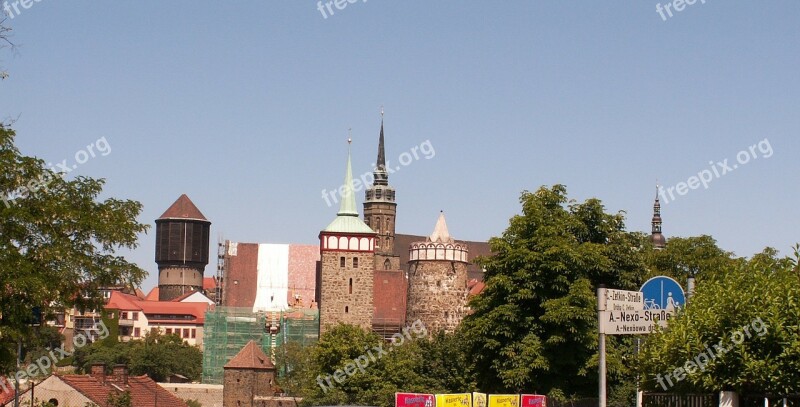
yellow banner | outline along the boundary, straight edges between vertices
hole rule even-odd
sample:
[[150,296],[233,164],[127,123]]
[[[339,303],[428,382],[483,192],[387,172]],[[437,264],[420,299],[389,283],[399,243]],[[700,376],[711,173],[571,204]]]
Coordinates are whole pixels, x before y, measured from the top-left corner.
[[471,394],[436,394],[436,407],[472,407],[472,399]]
[[488,407],[520,407],[520,399],[519,395],[488,395]]
[[473,392],[472,397],[473,395],[473,407],[487,407],[487,396],[485,393],[481,393]]

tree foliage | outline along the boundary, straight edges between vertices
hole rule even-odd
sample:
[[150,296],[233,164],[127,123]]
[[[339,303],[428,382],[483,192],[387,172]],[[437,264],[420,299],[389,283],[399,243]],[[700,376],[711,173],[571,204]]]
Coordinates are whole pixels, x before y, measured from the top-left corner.
[[[403,341],[387,342],[374,334],[358,327],[341,324],[324,333],[317,344],[304,348],[297,345],[288,345],[280,352],[277,365],[284,373],[279,379],[279,384],[290,396],[303,397],[303,405],[361,405],[394,406],[394,392],[447,393],[473,391],[475,386],[470,374],[467,356],[460,348],[461,340],[454,334],[441,333],[429,336],[409,335]],[[360,361],[363,369],[357,368],[355,361]],[[336,380],[337,375],[341,380],[341,384]]]
[[91,365],[97,363],[103,363],[109,368],[117,364],[124,364],[128,366],[131,374],[136,375],[146,374],[155,381],[165,381],[170,375],[177,374],[183,375],[193,381],[199,381],[202,374],[202,352],[196,347],[189,345],[176,335],[163,335],[157,332],[149,332],[143,340],[139,340],[127,342],[97,342],[87,347],[76,350],[73,362],[79,372],[86,373],[91,372]]
[[14,144],[14,131],[0,124],[0,205],[0,286],[5,292],[0,298],[0,335],[5,352],[0,352],[0,357],[13,355],[14,343],[19,339],[24,342],[33,336],[30,326],[63,307],[76,307],[80,309],[99,309],[103,301],[98,288],[123,283],[138,284],[146,274],[143,270],[115,253],[120,248],[133,248],[137,246],[137,234],[147,231],[147,226],[136,221],[142,207],[139,202],[110,198],[98,201],[104,181],[79,176],[69,181],[46,167],[43,160],[22,155]]
[[665,330],[649,336],[642,350],[638,364],[641,368],[643,387],[663,391],[667,389],[682,392],[706,392],[729,390],[741,393],[763,393],[784,394],[800,392],[800,302],[800,276],[797,265],[797,259],[779,258],[776,251],[769,248],[747,261],[739,260],[737,265],[707,278],[697,286],[696,294],[687,307]]
[[[623,214],[608,214],[599,200],[591,198],[583,203],[568,202],[565,186],[556,185],[551,188],[543,187],[534,193],[524,192],[521,197],[522,214],[512,217],[503,236],[489,240],[494,256],[478,260],[485,270],[486,289],[470,303],[474,312],[464,320],[463,328],[466,333],[480,388],[486,391],[498,392],[535,391],[567,396],[592,395],[596,393],[597,327],[595,290],[599,284],[622,289],[637,289],[646,273],[645,263],[637,251],[642,242],[641,236],[625,232]],[[609,342],[610,351],[614,351],[618,341],[612,338]]]

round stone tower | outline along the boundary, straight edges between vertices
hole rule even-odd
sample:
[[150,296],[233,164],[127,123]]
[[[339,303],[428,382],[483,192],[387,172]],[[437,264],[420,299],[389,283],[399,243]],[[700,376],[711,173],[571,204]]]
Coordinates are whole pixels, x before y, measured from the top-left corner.
[[159,269],[159,301],[168,301],[189,292],[202,291],[204,270],[209,260],[210,223],[184,193],[156,222],[156,259]]
[[430,332],[444,331],[453,332],[466,314],[468,289],[467,284],[468,247],[464,244],[456,242],[449,234],[444,216],[441,212],[432,235],[423,242],[415,242],[410,245],[409,252],[407,323],[410,324],[419,319]]

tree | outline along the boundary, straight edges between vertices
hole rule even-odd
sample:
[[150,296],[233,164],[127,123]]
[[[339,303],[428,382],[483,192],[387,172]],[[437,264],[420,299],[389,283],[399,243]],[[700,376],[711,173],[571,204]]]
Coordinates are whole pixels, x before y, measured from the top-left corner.
[[800,357],[800,277],[797,260],[800,256],[796,246],[794,259],[778,258],[776,250],[768,248],[748,261],[741,260],[723,273],[717,273],[697,285],[696,293],[684,311],[663,330],[647,337],[639,359],[643,388],[662,391],[669,390],[680,392],[706,392],[727,390],[739,392],[786,394],[800,392],[800,368],[797,363]]
[[[565,186],[556,185],[551,188],[543,187],[533,193],[525,191],[521,194],[522,214],[513,217],[501,237],[492,238],[489,242],[494,256],[477,260],[486,270],[484,292],[471,301],[473,313],[463,320],[463,328],[475,366],[478,385],[482,391],[499,392],[537,391],[558,396],[588,396],[596,394],[597,332],[595,290],[600,283],[619,289],[637,289],[647,271],[643,258],[638,252],[643,240],[640,235],[626,232],[623,214],[606,214],[600,200],[590,199],[582,203],[568,201]],[[609,341],[609,376],[613,379],[624,366],[613,357],[630,351],[630,343],[612,337]]]
[[34,335],[31,325],[40,322],[59,309],[76,307],[80,310],[100,309],[104,301],[98,288],[123,283],[133,285],[140,283],[146,272],[117,254],[117,249],[137,247],[137,234],[146,232],[147,226],[135,220],[143,208],[139,202],[112,198],[99,201],[104,181],[80,176],[70,180],[47,168],[43,160],[22,155],[14,144],[15,132],[4,125],[0,125],[0,204],[0,286],[4,292],[0,299],[0,362],[7,372],[15,353],[17,341],[27,342]]
[[189,345],[176,335],[162,335],[157,332],[149,332],[143,340],[139,340],[127,342],[98,342],[75,351],[73,362],[79,372],[90,373],[92,363],[103,363],[109,368],[117,364],[123,364],[128,366],[132,375],[147,375],[156,381],[165,381],[170,375],[180,374],[194,381],[199,380],[202,374],[202,352],[196,347]]

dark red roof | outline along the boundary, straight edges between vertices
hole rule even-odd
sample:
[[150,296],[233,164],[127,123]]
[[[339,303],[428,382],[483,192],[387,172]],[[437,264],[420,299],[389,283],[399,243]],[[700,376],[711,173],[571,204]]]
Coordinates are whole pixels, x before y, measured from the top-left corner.
[[231,359],[228,363],[224,365],[224,369],[246,369],[269,370],[274,370],[275,366],[255,341],[251,340],[242,349],[238,354]]
[[89,375],[58,375],[59,378],[98,405],[106,405],[109,395],[113,393],[120,394],[118,388],[130,392],[132,405],[138,407],[188,407],[185,402],[160,386],[146,375],[140,376],[129,376],[127,386],[117,380],[111,375],[106,376],[106,380],[103,384],[97,379]]
[[164,212],[159,219],[190,219],[208,221],[186,194],[183,194]]
[[216,279],[213,277],[204,277],[203,280],[203,289],[206,290],[215,289],[217,286]]

